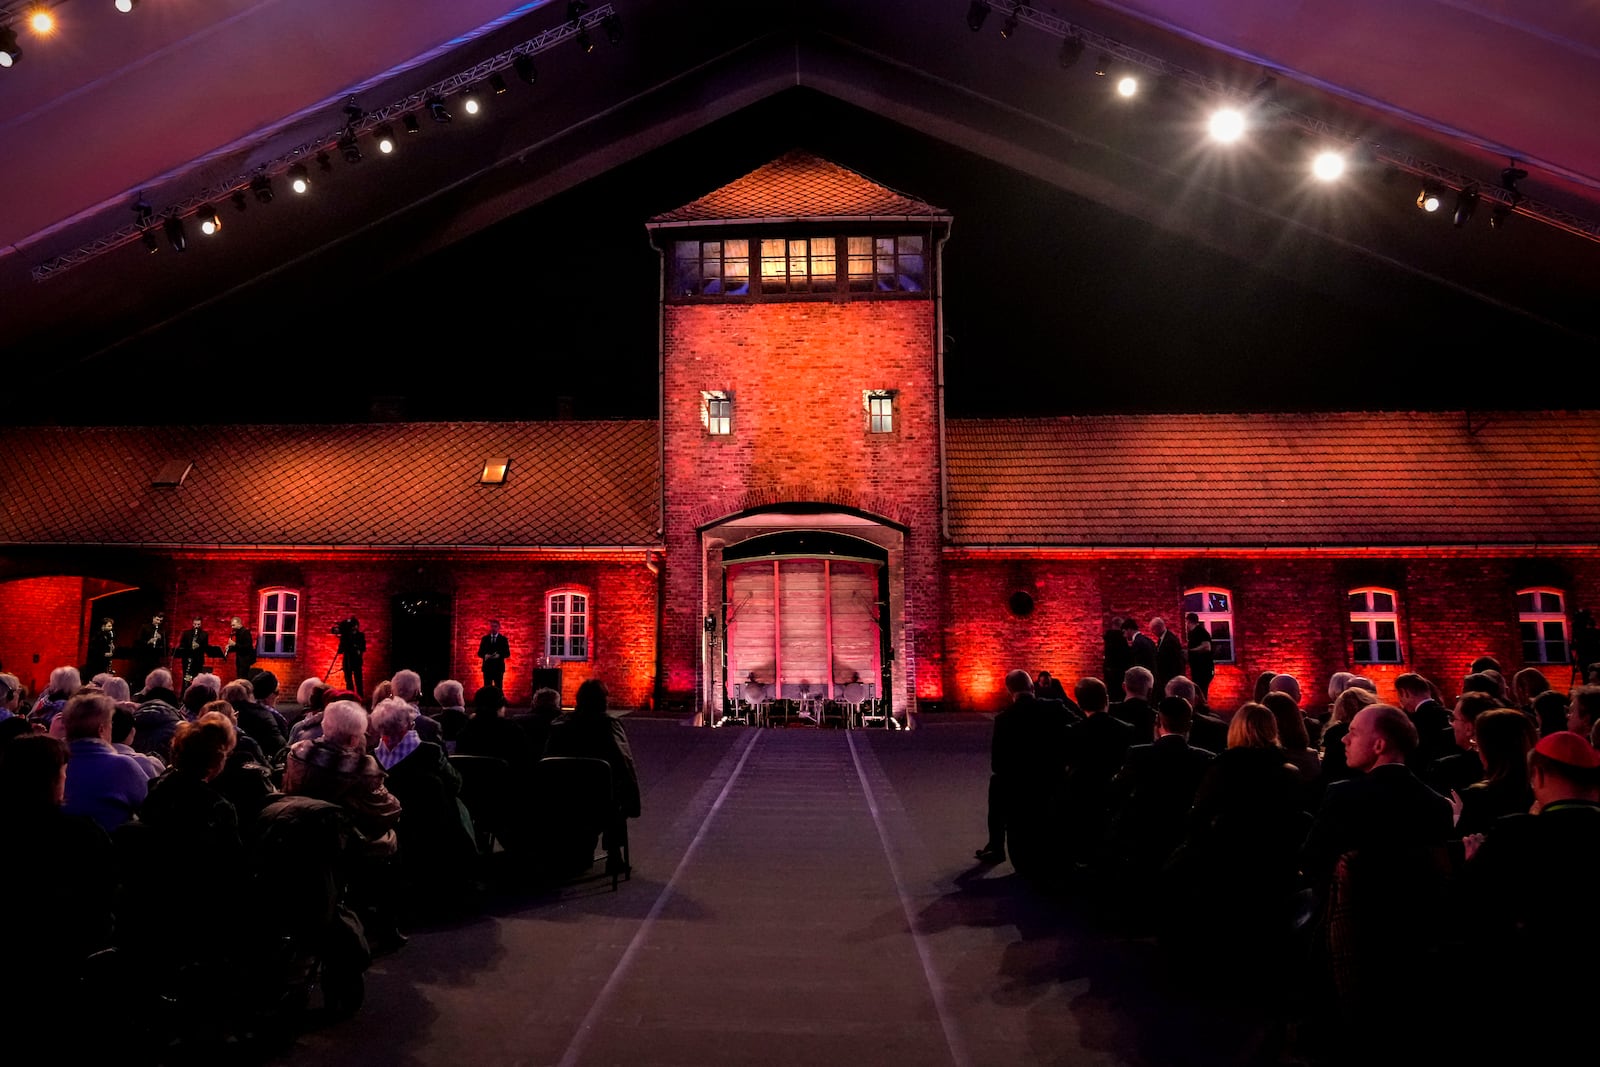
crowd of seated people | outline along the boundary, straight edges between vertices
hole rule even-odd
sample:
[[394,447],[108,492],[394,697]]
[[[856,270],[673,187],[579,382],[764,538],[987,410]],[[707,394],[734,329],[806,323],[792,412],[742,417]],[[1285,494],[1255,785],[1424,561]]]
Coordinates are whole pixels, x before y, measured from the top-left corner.
[[[607,711],[604,685],[593,679],[581,689],[578,709],[563,716],[558,692],[541,690],[529,715],[506,719],[499,689],[479,691],[467,718],[458,681],[442,682],[434,693],[451,701],[431,716],[417,707],[422,683],[414,671],[400,671],[369,708],[355,693],[306,678],[288,715],[278,709],[279,679],[267,669],[228,683],[202,672],[179,694],[169,670],[151,670],[137,693],[113,673],[85,683],[71,667],[52,671],[47,689],[30,702],[16,676],[0,673],[0,802],[7,805],[0,846],[14,870],[28,870],[28,893],[40,903],[37,921],[6,923],[0,937],[0,978],[11,988],[48,989],[46,1018],[65,1023],[74,998],[61,992],[77,984],[97,995],[99,980],[139,991],[117,999],[129,1057],[138,1060],[141,1036],[155,1049],[175,1038],[235,1040],[310,1004],[310,991],[321,988],[323,1010],[336,1017],[360,1006],[362,974],[373,957],[404,946],[406,926],[465,914],[480,905],[486,862],[449,745],[506,766],[507,804],[530,798],[542,755],[584,755],[607,760],[616,779],[616,821],[639,815],[638,782],[621,723]],[[536,849],[538,834],[500,842]]]
[[[1554,978],[1591,965],[1600,937],[1583,907],[1600,892],[1600,686],[1582,685],[1556,697],[1539,671],[1522,670],[1509,688],[1493,659],[1475,661],[1452,702],[1432,680],[1410,672],[1394,678],[1392,704],[1371,680],[1342,672],[1329,680],[1326,705],[1306,706],[1298,679],[1276,671],[1261,674],[1253,699],[1231,709],[1206,709],[1190,679],[1176,677],[1153,699],[1147,670],[1134,666],[1119,682],[1126,699],[1110,704],[1100,679],[1082,678],[1069,699],[1038,695],[1026,671],[1006,676],[1009,704],[994,718],[987,840],[976,856],[985,865],[1004,861],[1045,890],[1077,898],[1132,934],[1154,937],[1176,972],[1276,1012],[1299,1042],[1331,1062],[1516,1062],[1532,1039],[1525,1017],[1488,1006],[1547,1000],[1577,1016],[1590,995],[1588,978]],[[1223,743],[1196,744],[1195,725],[1200,715],[1227,722]],[[1469,982],[1485,1011],[1462,1019],[1462,982]]]

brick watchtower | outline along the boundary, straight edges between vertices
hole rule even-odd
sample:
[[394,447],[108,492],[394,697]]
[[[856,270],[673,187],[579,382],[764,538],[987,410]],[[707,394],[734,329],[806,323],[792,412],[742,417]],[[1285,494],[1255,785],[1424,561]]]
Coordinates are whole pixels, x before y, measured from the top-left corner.
[[720,716],[726,697],[741,698],[752,679],[769,697],[849,697],[865,691],[876,711],[903,714],[917,696],[940,696],[943,621],[940,594],[942,427],[940,251],[951,221],[946,213],[807,153],[792,152],[697,200],[649,221],[652,238],[662,257],[660,373],[665,580],[662,683],[669,694]]

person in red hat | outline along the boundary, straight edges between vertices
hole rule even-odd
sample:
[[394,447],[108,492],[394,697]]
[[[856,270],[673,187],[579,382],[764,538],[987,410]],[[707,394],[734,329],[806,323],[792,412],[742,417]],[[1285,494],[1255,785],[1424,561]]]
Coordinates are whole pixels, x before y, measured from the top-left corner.
[[[1591,918],[1591,902],[1600,898],[1600,752],[1576,732],[1558,731],[1539,740],[1529,758],[1529,776],[1535,799],[1529,814],[1503,816],[1486,833],[1464,839],[1467,862],[1462,876],[1465,911],[1484,938],[1478,973],[1489,976],[1507,996],[1527,1001],[1532,1011],[1500,1033],[1484,1032],[1480,1050],[1488,1057],[1518,1049],[1525,1053],[1536,1034],[1559,1034],[1592,1012],[1592,967],[1600,948],[1600,926]],[[1561,1055],[1555,1048],[1540,1048],[1546,1062],[1559,1062]],[[1493,992],[1485,989],[1482,1003],[1493,1003]]]

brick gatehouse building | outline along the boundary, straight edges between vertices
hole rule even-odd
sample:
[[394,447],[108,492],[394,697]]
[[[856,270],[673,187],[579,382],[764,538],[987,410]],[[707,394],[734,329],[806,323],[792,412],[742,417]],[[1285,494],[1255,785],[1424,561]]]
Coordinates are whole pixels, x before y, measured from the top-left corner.
[[0,662],[37,692],[55,665],[84,663],[91,629],[108,616],[125,643],[158,606],[180,630],[197,614],[214,633],[234,614],[251,620],[264,664],[288,684],[330,671],[339,619],[358,616],[368,636],[368,683],[401,667],[478,684],[477,639],[493,616],[513,643],[504,684],[513,704],[557,677],[567,703],[585,677],[604,677],[618,706],[718,707],[752,675],[776,695],[835,695],[854,677],[894,712],[995,708],[1007,668],[1050,669],[1068,680],[1101,671],[1101,634],[1109,615],[1203,615],[1220,655],[1212,703],[1233,707],[1267,668],[1297,674],[1314,690],[1335,670],[1353,669],[1387,683],[1411,669],[1454,686],[1477,654],[1495,654],[1509,672],[1533,664],[1564,686],[1578,610],[1600,599],[1600,417],[1593,413],[1355,413],[946,419],[942,368],[941,267],[949,214],[825,161],[794,152],[647,225],[662,262],[659,420],[140,428],[17,428],[0,431],[7,498],[0,527]]

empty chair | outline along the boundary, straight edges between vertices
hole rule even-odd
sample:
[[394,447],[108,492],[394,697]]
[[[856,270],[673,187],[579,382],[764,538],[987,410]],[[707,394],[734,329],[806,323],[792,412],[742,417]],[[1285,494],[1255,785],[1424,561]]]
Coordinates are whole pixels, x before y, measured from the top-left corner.
[[550,756],[541,760],[535,767],[534,805],[539,814],[540,856],[552,876],[563,880],[581,877],[594,864],[596,843],[599,839],[606,851],[606,873],[610,875],[615,890],[619,876],[630,877],[626,819],[615,797],[610,766],[603,758]]
[[450,764],[460,773],[462,780],[460,797],[472,817],[478,851],[485,856],[492,853],[496,839],[505,848],[513,848],[518,842],[518,818],[509,765],[505,760],[496,757],[454,754],[448,757]]
[[865,684],[856,679],[852,679],[841,687],[840,698],[844,706],[847,729],[862,726],[862,706],[866,693]]

